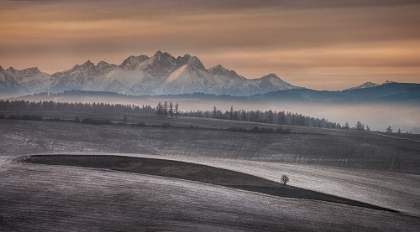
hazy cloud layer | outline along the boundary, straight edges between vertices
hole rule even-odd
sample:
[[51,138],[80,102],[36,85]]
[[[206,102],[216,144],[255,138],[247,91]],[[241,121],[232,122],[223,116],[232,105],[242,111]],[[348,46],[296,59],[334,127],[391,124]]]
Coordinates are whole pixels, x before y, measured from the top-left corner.
[[117,1],[68,1],[60,0],[0,1],[0,38],[0,66],[20,68],[37,66],[42,70],[50,73],[63,70],[89,59],[95,62],[102,60],[118,64],[129,55],[152,54],[158,50],[167,51],[175,56],[189,53],[198,56],[208,68],[219,63],[249,78],[254,78],[273,72],[293,84],[320,89],[342,89],[367,81],[382,82],[388,79],[405,82],[420,82],[420,1],[361,1],[355,0],[335,1],[331,0],[317,1],[310,0],[296,1],[253,1],[249,0],[207,1],[203,0]]

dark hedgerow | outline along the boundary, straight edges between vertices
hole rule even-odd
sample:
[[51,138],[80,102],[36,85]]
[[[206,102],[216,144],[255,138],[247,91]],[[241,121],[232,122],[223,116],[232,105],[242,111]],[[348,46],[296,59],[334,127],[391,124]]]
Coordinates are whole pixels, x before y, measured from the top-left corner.
[[139,122],[135,125],[138,127],[146,127],[146,123],[144,122]]
[[98,119],[88,118],[84,118],[83,120],[82,118],[82,123],[88,124],[99,125],[108,125],[112,124],[110,120],[106,119]]
[[32,115],[25,115],[21,116],[17,115],[10,115],[6,118],[12,120],[42,120],[44,119],[40,116]]

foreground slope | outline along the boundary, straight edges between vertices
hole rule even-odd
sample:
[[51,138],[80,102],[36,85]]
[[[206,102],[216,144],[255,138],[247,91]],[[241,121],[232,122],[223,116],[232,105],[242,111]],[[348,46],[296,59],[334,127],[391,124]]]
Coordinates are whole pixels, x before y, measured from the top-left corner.
[[[281,174],[287,174],[291,179],[291,185],[392,209],[405,213],[420,216],[420,181],[418,175],[404,174],[402,167],[419,170],[415,162],[418,157],[418,138],[414,136],[398,137],[391,137],[367,133],[348,132],[310,128],[306,129],[307,134],[297,134],[283,135],[243,133],[213,130],[167,129],[153,127],[139,128],[127,126],[99,126],[61,122],[40,122],[0,120],[0,128],[2,128],[0,152],[1,156],[10,156],[31,155],[35,153],[64,153],[74,152],[86,154],[99,153],[127,153],[151,154],[155,157],[159,157],[203,164],[246,173],[277,182]],[[177,121],[186,125],[206,122],[217,127],[224,127],[228,121],[198,119],[184,118]],[[403,161],[399,165],[399,170],[389,168],[398,166],[396,160]],[[153,117],[155,123],[165,119]],[[241,123],[241,127],[252,123]],[[374,170],[382,167],[381,171]],[[342,158],[348,156],[347,160]]]
[[298,200],[278,197],[177,179],[129,173],[71,167],[26,164],[2,157],[0,164],[0,174],[2,178],[0,185],[0,200],[2,204],[0,211],[0,226],[1,230],[62,231],[104,231],[173,230],[193,231],[238,230],[280,231],[323,231],[327,230],[342,231],[354,230],[361,231],[385,230],[418,231],[420,226],[418,218],[393,213],[337,204],[307,200]]

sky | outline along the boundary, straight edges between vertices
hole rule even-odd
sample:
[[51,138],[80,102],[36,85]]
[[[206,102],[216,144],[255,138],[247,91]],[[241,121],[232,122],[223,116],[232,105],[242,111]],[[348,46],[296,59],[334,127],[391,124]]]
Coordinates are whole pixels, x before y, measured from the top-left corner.
[[119,64],[130,55],[153,55],[158,49],[179,57],[188,54],[197,56],[207,68],[220,64],[247,78],[257,78],[272,72],[291,84],[319,90],[339,90],[359,85],[368,81],[379,83],[390,81],[420,83],[420,1],[414,0],[295,0],[291,1],[279,0],[139,0],[0,0],[0,65],[4,68],[12,67],[19,69],[37,66],[43,72],[52,73],[65,70],[89,60],[95,63],[102,61]]

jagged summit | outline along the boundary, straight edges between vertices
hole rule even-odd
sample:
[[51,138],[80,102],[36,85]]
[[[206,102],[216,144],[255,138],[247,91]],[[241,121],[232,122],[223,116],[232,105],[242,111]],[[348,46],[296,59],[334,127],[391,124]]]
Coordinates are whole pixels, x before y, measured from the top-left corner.
[[209,69],[210,72],[219,74],[226,73],[230,71],[232,71],[225,68],[220,64],[219,64],[215,66],[210,68]]
[[84,67],[94,67],[95,66],[94,63],[93,63],[89,60],[88,60],[81,66]]
[[[182,57],[183,58],[183,62],[182,60],[181,63],[184,62],[189,65],[196,68],[205,70],[205,68],[201,61],[195,56],[191,56],[190,54],[187,54]],[[179,62],[182,59],[178,59]]]
[[[271,74],[255,79],[247,79],[234,71],[225,68],[219,64],[207,70],[198,57],[188,54],[176,58],[170,54],[159,50],[152,56],[142,55],[136,56],[132,55],[126,58],[120,65],[110,64],[104,61],[100,61],[96,65],[89,60],[82,64],[77,64],[71,69],[50,75],[40,72],[37,68],[33,68],[18,72],[10,67],[7,72],[16,74],[8,76],[13,76],[13,86],[17,86],[26,80],[33,80],[39,83],[44,83],[41,88],[37,89],[39,85],[30,86],[30,93],[43,92],[62,92],[68,90],[107,91],[136,95],[145,95],[180,94],[200,92],[219,95],[249,96],[255,94],[263,94],[272,91],[276,91],[294,88],[299,88],[281,80],[276,74]],[[18,91],[25,92],[29,89],[22,89]]]
[[0,66],[0,71],[4,71],[4,70],[2,66]]
[[272,79],[272,78],[276,79],[280,79],[280,77],[279,77],[275,74],[273,73],[271,73],[269,74],[259,78],[260,79]]
[[143,62],[149,59],[149,57],[145,55],[135,56],[131,55],[120,64],[119,67],[123,69],[130,70],[134,70],[137,66],[138,65]]
[[39,67],[30,67],[32,68],[23,69],[22,71],[33,73],[37,74],[35,73],[41,73],[41,71],[37,68]]

